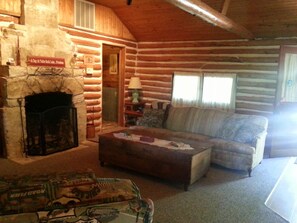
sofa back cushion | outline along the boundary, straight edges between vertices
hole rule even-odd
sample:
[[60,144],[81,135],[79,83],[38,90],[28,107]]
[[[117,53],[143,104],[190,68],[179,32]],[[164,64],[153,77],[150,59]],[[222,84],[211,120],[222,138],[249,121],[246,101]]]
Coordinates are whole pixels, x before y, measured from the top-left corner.
[[221,126],[225,118],[230,116],[232,114],[214,109],[205,109],[197,107],[170,107],[168,116],[165,127],[168,129],[176,131],[182,131],[201,134],[214,137],[216,136],[216,133]]
[[262,132],[266,132],[268,123],[268,119],[265,117],[253,115],[249,115],[232,113],[214,109],[209,109],[194,107],[170,107],[168,117],[166,121],[165,127],[171,130],[188,132],[201,134],[212,137],[216,137],[228,140],[241,142],[246,143],[250,143],[255,137],[257,135]]
[[186,131],[186,122],[188,119],[188,117],[187,117],[191,108],[189,107],[176,107],[170,106],[168,113],[168,114],[164,127],[170,130],[177,131]]

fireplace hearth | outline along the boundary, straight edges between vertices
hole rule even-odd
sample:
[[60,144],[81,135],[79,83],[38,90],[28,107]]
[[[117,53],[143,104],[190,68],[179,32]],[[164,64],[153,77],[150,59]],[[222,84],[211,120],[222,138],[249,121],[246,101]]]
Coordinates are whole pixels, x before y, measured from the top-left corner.
[[53,92],[49,93],[42,93],[25,97],[26,126],[27,132],[27,140],[26,151],[27,155],[45,155],[72,148],[78,146],[77,116],[76,108],[72,104],[72,96],[73,95],[59,92]]

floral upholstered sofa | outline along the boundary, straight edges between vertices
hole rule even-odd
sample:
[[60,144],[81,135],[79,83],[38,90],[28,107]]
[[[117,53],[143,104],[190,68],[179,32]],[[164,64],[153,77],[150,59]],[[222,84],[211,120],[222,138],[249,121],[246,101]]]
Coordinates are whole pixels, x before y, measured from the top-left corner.
[[161,137],[164,136],[174,138],[182,141],[187,139],[210,142],[213,144],[211,158],[211,162],[222,166],[228,168],[247,171],[250,177],[252,169],[262,161],[263,157],[268,124],[268,119],[262,116],[238,114],[212,109],[193,107],[178,107],[168,106],[168,109],[159,109],[145,108],[143,117],[138,120],[138,124],[135,128],[140,128],[148,132],[157,134]]
[[14,177],[0,177],[0,223],[65,223],[69,222],[84,223],[95,223],[99,222],[110,223],[132,223],[136,222],[151,223],[153,215],[153,202],[149,199],[141,199],[139,190],[136,185],[131,181],[127,179],[107,178],[98,178],[90,171],[81,173],[69,173],[45,175]]

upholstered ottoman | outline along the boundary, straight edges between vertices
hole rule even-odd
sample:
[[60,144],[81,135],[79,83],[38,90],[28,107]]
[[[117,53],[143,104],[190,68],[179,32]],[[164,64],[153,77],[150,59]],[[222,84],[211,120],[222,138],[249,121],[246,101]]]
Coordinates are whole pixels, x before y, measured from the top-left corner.
[[138,188],[132,181],[127,179],[105,178],[98,178],[91,172],[83,173],[69,173],[46,175],[17,177],[13,178],[0,178],[0,223],[21,222],[21,223],[58,222],[112,222],[114,223],[143,222],[147,223],[152,222],[153,210],[153,202],[149,199],[142,199]]

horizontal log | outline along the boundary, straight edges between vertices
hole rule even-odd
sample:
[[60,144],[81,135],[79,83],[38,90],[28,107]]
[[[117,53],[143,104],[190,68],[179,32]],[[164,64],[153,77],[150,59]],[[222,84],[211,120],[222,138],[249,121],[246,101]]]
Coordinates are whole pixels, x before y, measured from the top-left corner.
[[149,92],[162,93],[171,94],[172,90],[170,89],[168,89],[160,87],[152,87],[142,86],[142,91]]
[[101,107],[97,106],[87,106],[87,113],[90,114],[97,112],[101,112],[102,108],[101,110]]
[[255,40],[245,41],[247,40],[233,41],[189,41],[183,42],[185,41],[173,42],[148,42],[142,43],[141,41],[138,45],[139,50],[140,49],[157,48],[166,48],[187,47],[217,47],[248,46],[270,46],[291,45],[297,45],[297,39],[261,39],[263,40],[258,39],[260,40]]
[[96,106],[101,104],[101,100],[95,99],[85,99],[85,102],[87,106]]
[[143,92],[143,96],[141,97],[146,98],[153,98],[157,100],[171,100],[171,95],[167,94],[169,95],[165,94],[159,94],[148,92]]
[[100,85],[102,83],[102,79],[100,78],[95,78],[91,77],[87,78],[88,77],[84,78],[84,84],[86,85],[91,84],[95,84],[98,85],[96,84]]
[[92,93],[88,92],[85,92],[84,95],[85,98],[88,99],[94,99],[101,98],[102,97],[101,93],[97,93],[93,92]]
[[136,62],[134,61],[129,61],[127,59],[125,64],[126,66],[135,67],[136,66]]
[[172,86],[171,82],[167,83],[169,82],[163,82],[157,81],[159,82],[153,81],[148,81],[144,79],[141,79],[141,82],[142,86],[158,87],[169,88],[173,87]]
[[130,54],[131,56],[131,54],[136,55],[138,51],[135,49],[127,48],[126,50],[126,54]]
[[87,118],[88,122],[92,120],[101,119],[101,113],[95,113],[93,114],[87,114]]
[[255,111],[240,109],[236,109],[236,111],[235,112],[239,114],[254,115],[258,115],[263,116],[269,118],[271,116],[272,112],[270,111]]
[[125,39],[117,39],[113,37],[110,38],[106,35],[103,36],[98,33],[96,33],[89,31],[88,32],[77,29],[78,28],[74,29],[73,28],[72,26],[68,27],[67,25],[60,25],[59,28],[64,31],[73,36],[83,37],[89,39],[105,41],[121,44],[123,44],[130,47],[136,48],[137,46],[136,42],[134,43],[130,40],[126,41]]
[[139,51],[139,55],[156,54],[166,55],[167,54],[171,55],[174,54],[224,54],[253,54],[257,55],[262,54],[274,54],[278,55],[279,53],[279,49],[252,49],[254,48],[248,49],[244,49],[240,48],[236,49],[218,49],[220,48],[214,49],[188,49],[184,47],[183,47],[179,49],[161,49],[151,50]]
[[179,71],[184,71],[181,69],[167,69],[169,70],[161,69],[147,69],[137,68],[136,71],[138,74],[146,74],[159,76],[162,75],[162,76],[165,75],[173,75],[173,73]]
[[90,47],[101,48],[101,44],[97,41],[96,42],[88,40],[89,39],[79,39],[73,36],[71,38],[72,42],[78,45],[81,45]]
[[85,93],[86,92],[93,91],[101,91],[101,86],[97,85],[85,85],[84,88]]
[[274,105],[273,107],[273,105],[259,104],[250,103],[246,102],[236,102],[236,109],[246,109],[259,111],[272,112],[273,110]]
[[275,98],[270,98],[264,97],[260,95],[256,96],[236,96],[236,101],[243,101],[252,102],[267,103],[274,104]]
[[138,58],[137,57],[136,55],[126,54],[126,60],[130,60],[134,61]]
[[140,55],[136,58],[141,62],[149,61],[158,62],[181,62],[185,61],[189,62],[193,61],[202,62],[200,61],[217,62],[228,62],[249,63],[277,63],[278,61],[278,57],[254,57],[234,56],[212,56],[204,55],[206,56],[200,55],[195,56],[189,55],[183,55],[179,56],[173,55],[159,56],[141,55]]
[[237,69],[248,70],[259,70],[272,71],[276,71],[278,70],[278,66],[274,65],[264,65],[244,64],[240,63],[236,64],[228,64],[208,63],[199,62],[187,63],[155,63],[148,63],[138,62],[138,67],[143,68],[147,67],[154,68],[186,68],[207,69],[234,69],[239,70]]
[[257,79],[274,80],[278,80],[278,78],[277,74],[272,73],[270,74],[257,73],[253,72],[254,73],[245,72],[244,72],[237,74],[237,77],[240,78],[250,78]]
[[[21,16],[18,13],[14,14],[15,13],[9,12],[10,13],[6,12],[8,11],[0,10],[0,13],[6,14],[6,15],[2,15],[0,14],[0,21],[7,22],[12,22],[16,24],[19,24],[19,18],[17,17],[13,17],[16,16]],[[13,14],[15,15],[13,16],[8,16],[7,14],[14,15]]]
[[156,81],[169,82],[171,83],[172,79],[172,75],[171,77],[167,76],[162,76],[158,75],[160,76],[141,76],[141,81],[148,81],[148,80],[152,81]]
[[80,53],[84,54],[95,55],[99,56],[100,55],[100,51],[97,49],[92,49],[80,46],[77,47],[77,52]]
[[126,73],[130,73],[134,74],[136,71],[136,69],[135,68],[127,67],[126,66],[125,71]]
[[258,90],[253,88],[247,89],[237,88],[236,91],[238,93],[253,95],[271,96],[275,96],[275,91],[262,90]]
[[101,78],[102,76],[102,71],[100,70],[93,70],[93,73],[91,74],[86,74],[85,72],[85,76],[87,77],[96,78]]
[[[80,63],[84,63],[84,55],[83,54],[79,54],[77,57],[76,62]],[[94,57],[94,62],[96,63],[100,63],[101,62],[100,57],[99,55],[93,55]]]
[[254,87],[261,88],[272,89],[276,89],[277,85],[277,83],[265,82],[259,82],[243,81],[239,80],[237,83],[237,87]]

